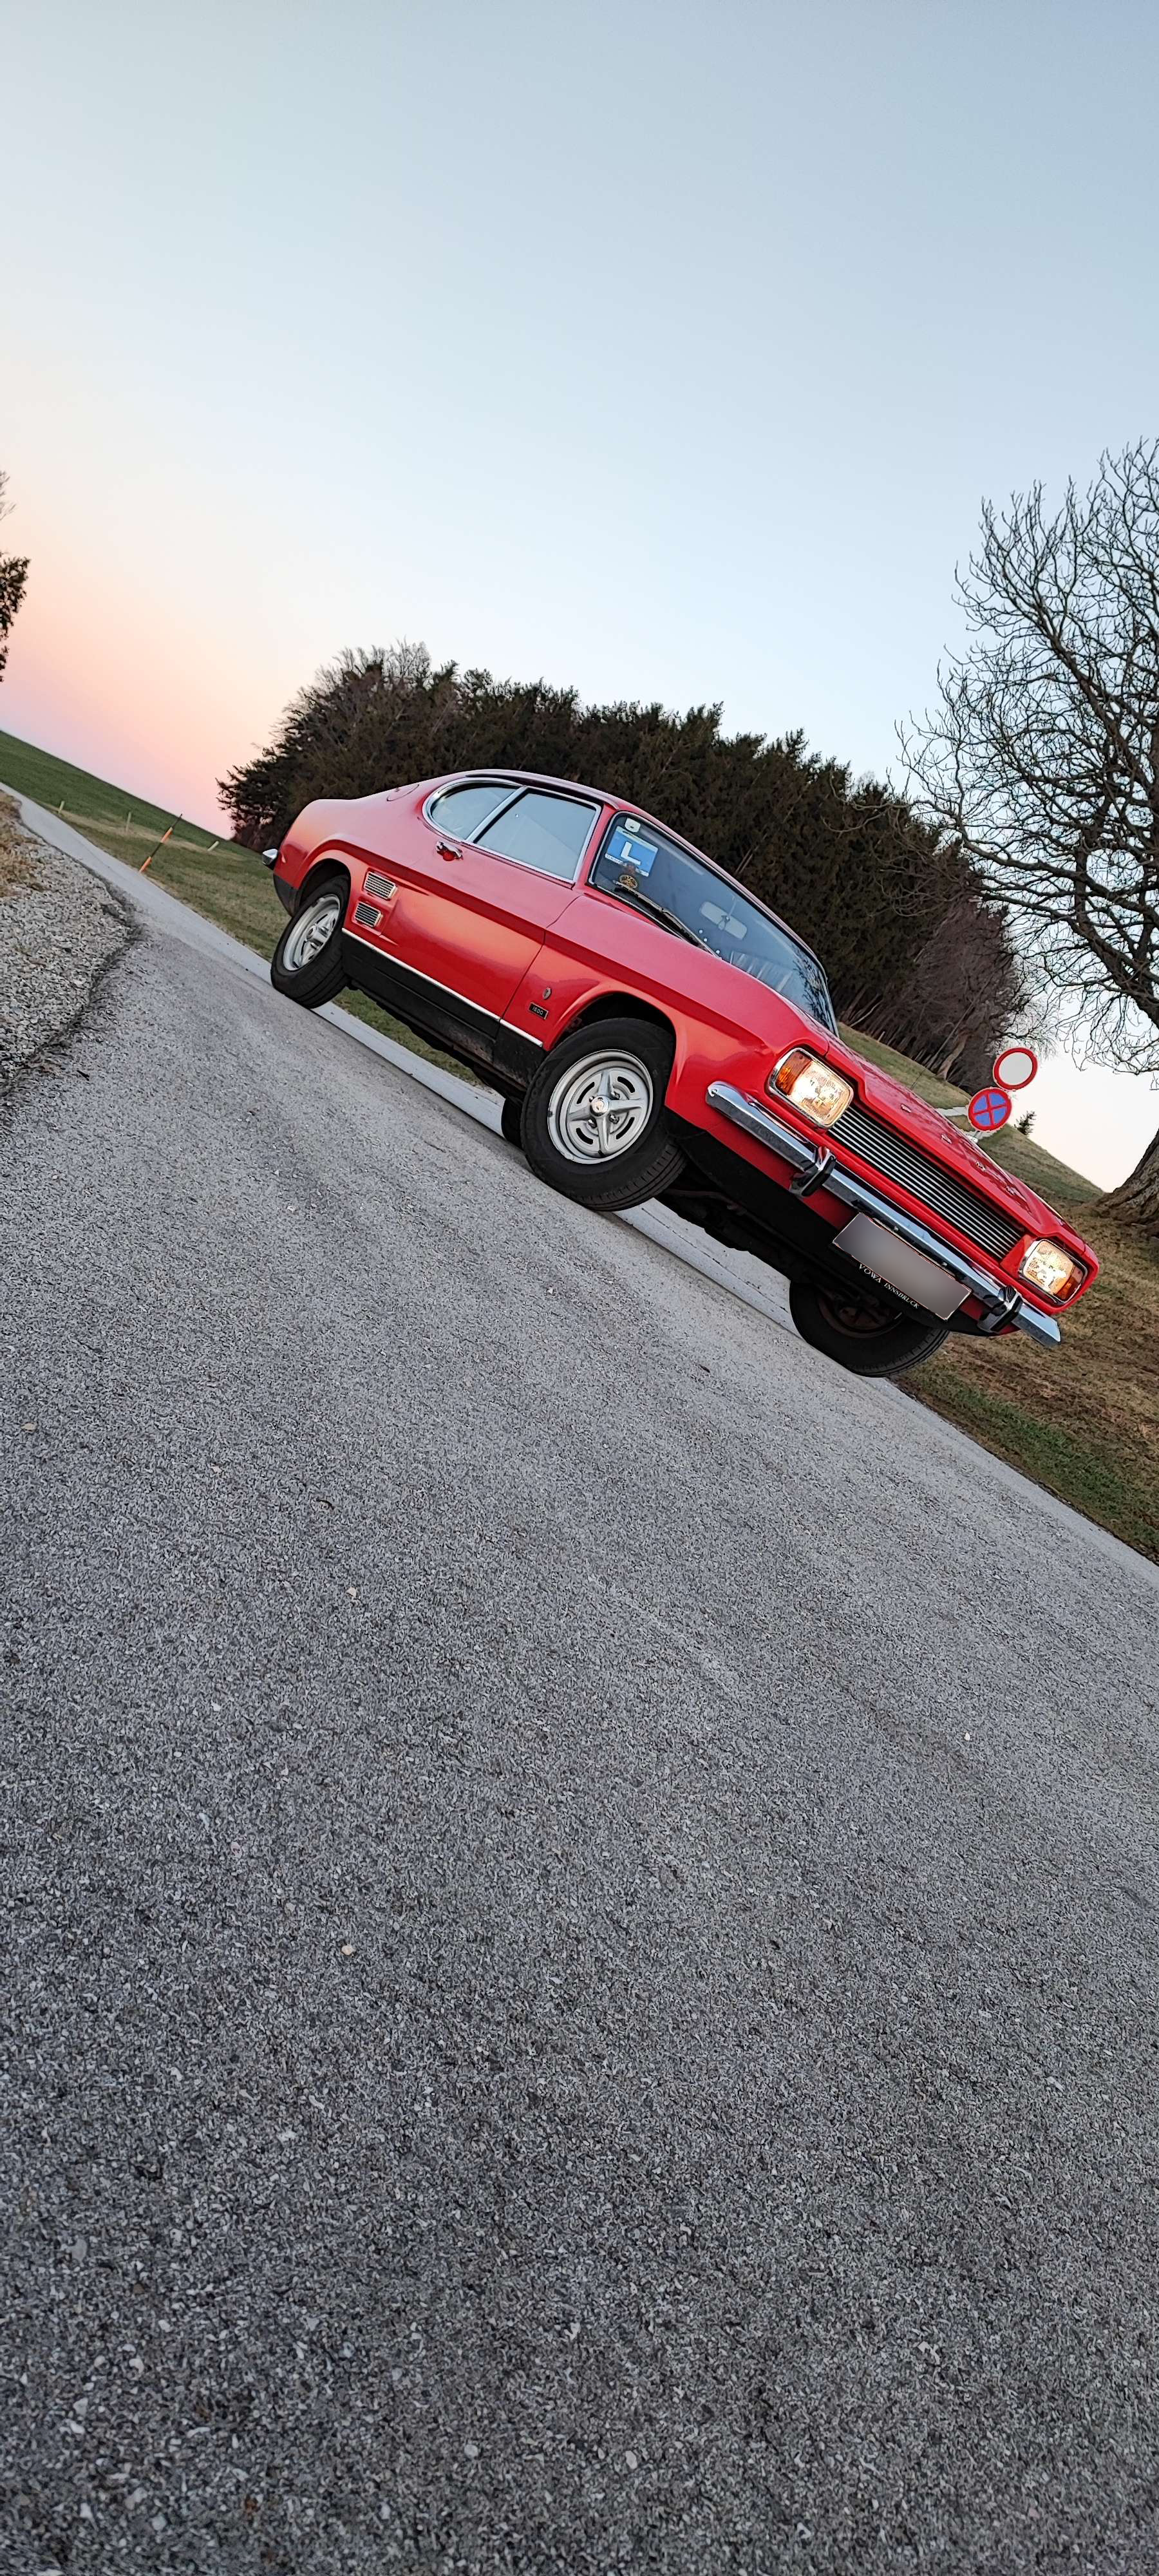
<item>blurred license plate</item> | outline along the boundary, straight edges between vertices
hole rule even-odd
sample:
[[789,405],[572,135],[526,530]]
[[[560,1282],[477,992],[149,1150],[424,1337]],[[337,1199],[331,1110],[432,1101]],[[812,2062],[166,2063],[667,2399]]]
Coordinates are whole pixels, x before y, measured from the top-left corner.
[[835,1238],[836,1244],[872,1275],[914,1303],[945,1320],[954,1314],[970,1292],[947,1270],[864,1213],[858,1213]]

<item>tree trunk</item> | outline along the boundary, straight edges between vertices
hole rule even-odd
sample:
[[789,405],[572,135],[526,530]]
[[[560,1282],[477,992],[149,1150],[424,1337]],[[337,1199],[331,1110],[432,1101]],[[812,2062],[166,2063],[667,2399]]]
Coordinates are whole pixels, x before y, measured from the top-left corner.
[[1135,1228],[1159,1242],[1159,1135],[1155,1136],[1134,1170],[1120,1186],[1101,1201],[1101,1210],[1121,1226]]

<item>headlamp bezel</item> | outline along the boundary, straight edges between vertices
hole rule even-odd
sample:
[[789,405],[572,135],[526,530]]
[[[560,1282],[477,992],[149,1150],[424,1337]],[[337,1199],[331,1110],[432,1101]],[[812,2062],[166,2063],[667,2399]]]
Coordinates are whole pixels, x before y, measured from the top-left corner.
[[[1069,1304],[1081,1292],[1090,1274],[1080,1258],[1055,1237],[1031,1238],[1024,1246],[1018,1265],[1018,1276],[1039,1295],[1056,1305]],[[1052,1253],[1069,1265],[1067,1282],[1059,1288],[1052,1288],[1036,1277],[1028,1266],[1035,1254]]]
[[[853,1082],[814,1050],[797,1045],[778,1059],[766,1081],[766,1090],[773,1099],[785,1100],[813,1125],[824,1131],[832,1128],[857,1097]],[[827,1114],[794,1093],[794,1084],[808,1082],[810,1076],[824,1078],[840,1096]]]

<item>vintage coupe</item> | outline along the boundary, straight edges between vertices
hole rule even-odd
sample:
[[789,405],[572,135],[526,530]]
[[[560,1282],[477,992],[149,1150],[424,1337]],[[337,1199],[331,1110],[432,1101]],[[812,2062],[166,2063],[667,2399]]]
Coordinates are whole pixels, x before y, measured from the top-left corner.
[[596,1211],[624,1210],[655,1196],[725,1244],[745,1248],[788,1276],[793,1317],[804,1339],[860,1375],[893,1375],[931,1354],[951,1331],[990,1336],[1019,1329],[1046,1346],[1060,1341],[1059,1315],[1083,1293],[1098,1269],[1094,1253],[1071,1228],[940,1113],[859,1056],[841,1037],[821,965],[799,937],[710,859],[631,803],[588,787],[514,771],[471,771],[356,799],[309,804],[267,860],[288,919],[271,963],[274,987],[309,1008],[354,985],[486,1078],[504,1097],[503,1129],[543,1180]]

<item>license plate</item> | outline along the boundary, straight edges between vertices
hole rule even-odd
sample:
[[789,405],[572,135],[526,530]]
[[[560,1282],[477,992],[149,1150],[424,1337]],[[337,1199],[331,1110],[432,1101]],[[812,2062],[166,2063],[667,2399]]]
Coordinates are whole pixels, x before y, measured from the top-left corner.
[[857,1213],[835,1238],[836,1245],[879,1281],[892,1288],[914,1304],[946,1320],[961,1306],[969,1292],[949,1271],[864,1213]]

